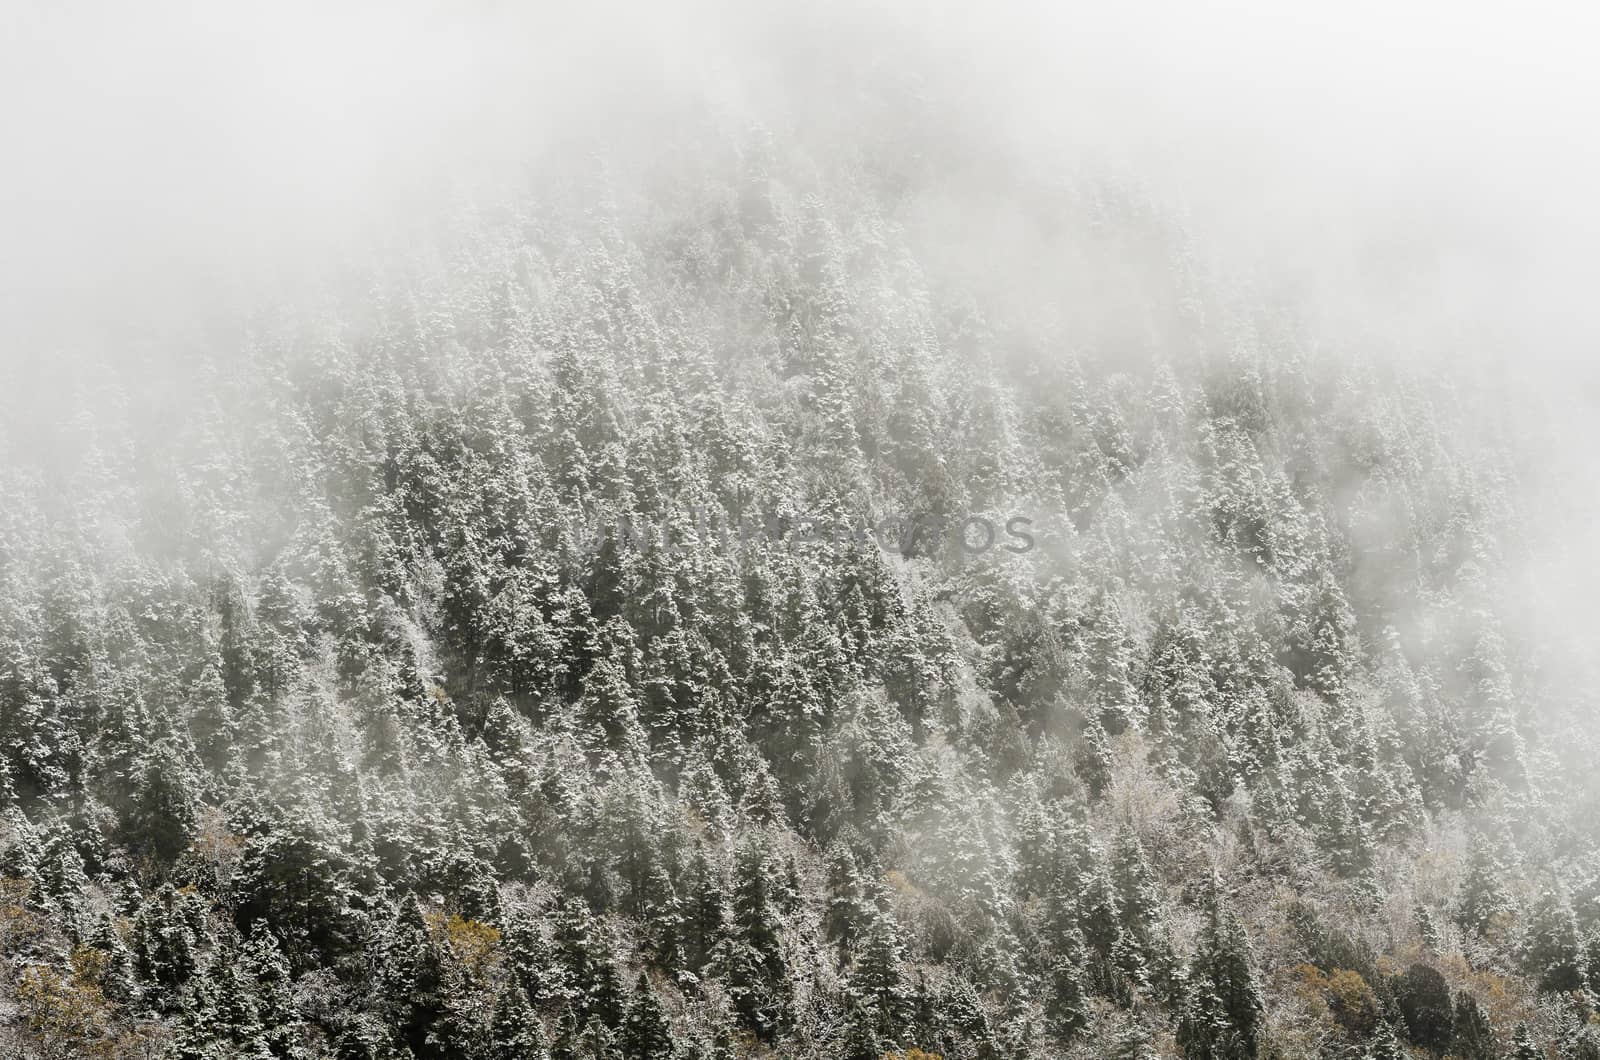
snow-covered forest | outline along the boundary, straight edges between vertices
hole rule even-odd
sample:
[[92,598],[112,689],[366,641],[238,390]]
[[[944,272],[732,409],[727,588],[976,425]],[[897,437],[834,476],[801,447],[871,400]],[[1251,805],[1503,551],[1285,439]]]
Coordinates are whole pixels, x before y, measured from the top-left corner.
[[106,348],[35,342],[11,363],[0,440],[0,1054],[24,1058],[443,1060],[827,1060],[1600,1058],[1600,799],[1591,644],[1542,613],[1530,556],[1550,557],[1552,436],[1495,372],[1463,361],[1403,356],[1312,303],[1220,265],[1192,221],[1136,178],[1071,166],[990,126],[958,85],[865,47],[809,56],[849,108],[670,101],[672,136],[623,126],[563,128],[507,178],[457,193],[394,238],[320,260],[248,307],[200,308]]

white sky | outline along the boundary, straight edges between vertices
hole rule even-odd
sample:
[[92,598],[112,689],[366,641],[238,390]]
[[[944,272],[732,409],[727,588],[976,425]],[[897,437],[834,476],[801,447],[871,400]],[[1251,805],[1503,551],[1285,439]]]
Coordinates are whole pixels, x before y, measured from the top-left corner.
[[925,57],[927,75],[969,84],[976,111],[1019,136],[1130,174],[1187,211],[1208,246],[1316,293],[1355,327],[1419,335],[1419,346],[1459,332],[1514,359],[1586,366],[1596,348],[1594,251],[1600,232],[1600,63],[1594,63],[1600,8],[1579,3],[1179,2],[846,4],[845,0],[698,0],[674,3],[202,3],[24,0],[0,14],[0,233],[0,305],[15,326],[5,356],[19,355],[68,321],[180,312],[195,300],[231,297],[436,204],[446,177],[502,169],[556,127],[624,121],[665,93],[732,92],[777,77],[779,92],[826,97],[829,85],[807,81],[792,60],[765,70],[779,49],[881,48],[892,37],[921,37],[926,50],[884,52]]

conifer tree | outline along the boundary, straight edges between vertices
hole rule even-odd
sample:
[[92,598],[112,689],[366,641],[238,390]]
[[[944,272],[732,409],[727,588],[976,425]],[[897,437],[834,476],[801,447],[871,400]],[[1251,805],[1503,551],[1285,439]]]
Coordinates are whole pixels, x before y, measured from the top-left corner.
[[1364,1060],[1407,1060],[1407,1054],[1390,1024],[1380,1019],[1363,1054]]
[[671,1060],[675,1053],[675,1045],[664,1013],[647,977],[640,971],[619,1037],[619,1043],[625,1056],[642,1060]]
[[685,884],[690,900],[684,927],[686,965],[696,975],[705,970],[715,948],[726,933],[728,915],[727,900],[722,880],[707,858],[703,848],[697,849],[689,864]]
[[1471,995],[1463,991],[1457,995],[1454,1012],[1452,1036],[1450,1050],[1462,1060],[1498,1060],[1499,1050],[1488,1020],[1481,1007]]
[[869,926],[858,947],[849,982],[849,994],[876,1017],[879,1037],[887,1041],[896,1041],[902,1032],[908,999],[903,979],[901,945],[898,928],[890,914],[874,910]]
[[841,951],[846,953],[851,949],[862,926],[869,917],[863,882],[854,856],[844,844],[836,841],[828,853],[828,893],[827,906],[824,916],[824,927],[829,939],[837,943]]
[[596,1020],[605,1027],[613,1029],[620,1026],[625,1012],[625,993],[619,971],[611,953],[599,935],[598,926],[583,903],[568,901],[557,921],[556,944],[567,976],[568,996],[572,998],[578,1015],[585,1023]]
[[746,1026],[765,1041],[772,1041],[791,1019],[789,971],[781,937],[782,924],[772,893],[771,856],[764,839],[752,835],[741,845],[735,865],[731,923],[723,940],[720,964],[735,1009]]
[[858,1000],[852,1000],[846,1014],[841,1051],[842,1060],[881,1060],[882,1056],[889,1055],[879,1031],[880,1021],[876,1012],[869,1006]]
[[169,1005],[174,998],[173,992],[187,983],[197,970],[197,938],[185,912],[183,898],[168,882],[142,904],[133,924],[133,944],[134,966],[140,978],[159,990],[152,995],[158,1002],[164,997]]
[[229,747],[233,737],[233,719],[226,688],[216,664],[208,664],[190,693],[192,703],[189,716],[189,726],[200,761],[213,771],[220,772],[228,763]]
[[1255,1056],[1260,1040],[1263,1004],[1251,967],[1250,950],[1241,925],[1224,903],[1215,878],[1208,899],[1208,919],[1189,969],[1188,992],[1178,1026],[1178,1040],[1188,1060],[1244,1060]]
[[415,894],[406,896],[389,928],[385,942],[382,977],[399,1036],[417,1057],[442,1056],[437,1034],[449,1010],[443,963]]
[[1510,901],[1502,884],[1508,873],[1496,857],[1488,841],[1480,836],[1474,838],[1470,848],[1466,867],[1456,898],[1456,920],[1466,930],[1482,935],[1489,931],[1500,917],[1510,911]]
[[1088,992],[1084,978],[1085,948],[1080,934],[1074,926],[1064,938],[1057,938],[1057,951],[1051,961],[1045,1007],[1045,1011],[1053,1033],[1063,1041],[1072,1041],[1088,1025]]
[[543,1034],[536,1017],[520,984],[514,981],[497,998],[490,1030],[488,1054],[489,1060],[544,1060],[546,1053]]
[[274,1056],[281,1058],[290,1057],[294,1030],[294,1006],[290,964],[282,953],[271,930],[263,924],[258,924],[245,942],[240,957],[241,972],[254,984],[253,997],[259,1013],[265,1039]]
[[255,996],[255,984],[241,974],[237,963],[238,951],[231,947],[219,955],[219,963],[208,973],[215,985],[210,1034],[230,1055],[245,1060],[270,1060],[274,1056]]
[[1448,987],[1442,975],[1436,970],[1419,962],[1409,967],[1396,985],[1398,1007],[1403,1018],[1406,1036],[1412,1043],[1431,1048],[1443,1048],[1450,1042],[1453,1026],[1453,1014]]
[[1124,828],[1118,835],[1112,861],[1112,881],[1115,888],[1119,929],[1111,954],[1113,963],[1129,981],[1142,989],[1153,986],[1163,993],[1171,992],[1174,984],[1174,960],[1167,942],[1161,920],[1160,897],[1141,843],[1133,830]]
[[1540,896],[1529,916],[1527,934],[1522,947],[1523,963],[1542,991],[1573,991],[1582,989],[1585,981],[1581,945],[1576,921],[1565,896],[1551,888]]
[[102,914],[86,942],[103,956],[97,982],[103,993],[114,1002],[128,1004],[136,998],[137,988],[134,978],[134,958],[108,914]]
[[1539,1046],[1530,1029],[1526,1023],[1519,1023],[1514,1030],[1511,1043],[1511,1050],[1509,1054],[1509,1060],[1541,1060],[1545,1055],[1543,1050]]

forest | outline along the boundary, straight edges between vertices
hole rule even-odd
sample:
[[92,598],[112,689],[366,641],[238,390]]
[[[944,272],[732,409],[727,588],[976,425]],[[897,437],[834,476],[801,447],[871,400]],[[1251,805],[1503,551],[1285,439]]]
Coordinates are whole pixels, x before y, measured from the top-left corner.
[[[103,359],[38,354],[0,426],[0,1052],[24,1060],[755,1060],[1005,1060],[1029,1058],[1600,1060],[1600,828],[1591,647],[1533,624],[1521,563],[1544,528],[1530,499],[1544,455],[1491,380],[1350,341],[1213,266],[1183,220],[1131,184],[997,156],[972,132],[939,143],[941,97],[873,80],[856,135],[714,111],[687,118],[681,153],[604,156],[592,138],[551,153],[504,194],[461,198],[420,236],[341,265],[305,295]],[[991,243],[958,235],[1003,213],[1030,237]]]

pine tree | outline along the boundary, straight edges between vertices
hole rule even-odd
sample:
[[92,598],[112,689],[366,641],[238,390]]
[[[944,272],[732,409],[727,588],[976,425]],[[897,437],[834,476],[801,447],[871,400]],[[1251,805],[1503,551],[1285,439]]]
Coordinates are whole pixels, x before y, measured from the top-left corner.
[[435,1034],[447,1015],[448,1002],[443,964],[415,894],[408,896],[400,906],[390,927],[385,942],[381,975],[390,1007],[402,1039],[418,1058],[440,1056]]
[[1543,1060],[1545,1053],[1539,1046],[1530,1029],[1526,1023],[1519,1023],[1514,1030],[1511,1045],[1509,1060]]
[[844,844],[836,841],[828,854],[828,896],[824,919],[824,928],[828,938],[836,943],[842,952],[848,953],[868,915],[864,884],[854,856]]
[[965,978],[957,977],[948,982],[940,993],[938,1006],[943,1022],[942,1028],[943,1052],[959,1055],[970,1055],[987,1060],[997,1060],[1002,1054],[995,1029],[974,985]]
[[703,973],[710,961],[718,940],[725,935],[728,917],[727,900],[722,880],[707,858],[703,848],[697,850],[690,861],[685,883],[686,892],[689,896],[689,906],[684,928],[686,965],[695,974]]
[[876,1012],[869,1006],[857,1000],[851,1002],[846,1014],[841,1053],[842,1060],[881,1060],[882,1056],[891,1055],[879,1033],[880,1021]]
[[860,943],[849,981],[849,994],[876,1017],[879,1037],[888,1041],[896,1041],[902,1032],[908,999],[903,980],[901,946],[898,928],[890,914],[875,910],[870,925]]
[[1053,952],[1048,959],[1048,976],[1044,1006],[1052,1033],[1063,1041],[1071,1041],[1087,1026],[1089,993],[1087,978],[1087,947],[1074,918],[1063,917],[1050,925],[1049,935]]
[[369,899],[354,892],[350,861],[332,836],[326,821],[311,807],[298,807],[291,815],[251,838],[236,869],[235,886],[239,899],[234,918],[242,931],[252,931],[257,923],[267,924],[296,972],[343,956],[356,947],[368,929],[368,920],[361,908]]
[[1452,1032],[1453,1018],[1450,994],[1443,976],[1436,970],[1419,962],[1410,966],[1396,985],[1397,1000],[1407,1036],[1411,1042],[1428,1048],[1443,1048],[1449,1044]]
[[742,1023],[764,1041],[772,1041],[791,1022],[789,971],[781,937],[783,924],[772,896],[770,854],[765,841],[753,835],[741,845],[735,867],[731,926],[724,938],[721,962],[724,980]]
[[1499,918],[1510,911],[1511,905],[1502,881],[1509,875],[1496,857],[1488,841],[1480,836],[1474,838],[1470,848],[1467,865],[1456,898],[1456,920],[1465,929],[1481,936],[1489,932]]
[[1463,991],[1457,995],[1454,1012],[1451,1052],[1463,1060],[1497,1060],[1500,1053],[1488,1020],[1481,1007],[1471,995]]
[[272,932],[264,924],[257,924],[244,944],[240,960],[241,970],[255,984],[254,995],[267,1043],[275,1057],[285,1058],[290,1056],[294,1034],[294,1001],[292,991],[292,975],[289,963],[282,953]]
[[126,1004],[135,1000],[137,988],[134,978],[134,958],[108,914],[102,914],[87,941],[102,957],[97,983],[105,996],[115,1002]]
[[586,907],[580,902],[568,901],[557,919],[556,944],[569,982],[569,996],[573,998],[578,1015],[586,1023],[597,1020],[607,1028],[614,1029],[620,1026],[625,1013],[625,992],[616,963]]
[[577,709],[584,738],[592,753],[600,757],[609,753],[617,756],[623,763],[635,765],[645,762],[648,752],[648,740],[640,720],[639,706],[626,664],[636,652],[632,630],[619,618],[608,624],[602,634],[599,656],[585,678]]
[[37,857],[34,875],[41,897],[45,900],[53,918],[71,939],[75,940],[81,937],[84,895],[89,885],[82,858],[67,831],[58,828],[50,830]]
[[1572,911],[1564,895],[1552,888],[1541,895],[1530,914],[1527,933],[1522,950],[1523,965],[1536,979],[1539,989],[1545,991],[1577,991],[1584,987],[1583,957],[1577,925]]
[[157,1003],[171,1004],[175,999],[177,990],[186,984],[197,970],[197,940],[183,908],[184,900],[169,882],[142,904],[134,920],[132,948],[135,968],[140,978],[160,991],[153,996]]
[[255,984],[239,973],[237,948],[222,952],[218,965],[210,970],[209,975],[215,981],[214,1005],[210,1032],[216,1041],[224,1045],[229,1055],[244,1060],[270,1060],[274,1055],[263,1025],[254,992]]
[[190,692],[189,728],[200,760],[214,772],[219,772],[226,766],[229,756],[229,746],[233,738],[233,719],[226,688],[217,665],[209,663]]
[[1141,721],[1142,707],[1132,679],[1135,667],[1133,644],[1125,626],[1117,601],[1102,590],[1096,593],[1090,607],[1085,635],[1093,692],[1099,711],[1098,719],[1102,732],[1115,737]]
[[1178,1025],[1178,1040],[1188,1060],[1246,1060],[1257,1055],[1264,1006],[1250,966],[1250,951],[1241,924],[1225,906],[1217,882],[1213,879],[1208,905],[1208,920],[1190,967],[1188,995]]
[[217,1021],[214,989],[205,976],[196,979],[180,1002],[170,1006],[177,1013],[172,1037],[166,1056],[172,1060],[212,1060],[224,1052],[224,1046],[218,1041],[215,1029]]
[[513,981],[511,985],[502,991],[496,1003],[489,1036],[488,1060],[543,1060],[547,1055],[539,1023],[520,984]]
[[635,985],[634,994],[621,1029],[619,1040],[623,1054],[632,1060],[671,1060],[675,1053],[675,1044],[669,1029],[665,1015],[647,977],[640,971]]
[[1398,1039],[1392,1026],[1384,1021],[1379,1021],[1363,1054],[1363,1060],[1408,1060],[1407,1054]]
[[1440,943],[1439,931],[1432,912],[1425,906],[1419,902],[1414,906],[1413,915],[1422,943],[1431,948],[1437,948]]
[[1153,986],[1166,995],[1174,988],[1175,960],[1166,939],[1161,917],[1159,893],[1138,835],[1125,827],[1118,835],[1112,861],[1112,880],[1116,893],[1119,930],[1111,954],[1113,963],[1129,981],[1142,989]]
[[1338,700],[1345,692],[1346,678],[1352,667],[1355,617],[1337,581],[1325,572],[1316,591],[1316,599],[1294,638],[1291,665],[1304,686],[1331,700]]
[[195,795],[189,769],[176,748],[167,740],[159,740],[142,755],[135,768],[131,797],[122,812],[122,834],[125,842],[138,854],[158,864],[170,864],[192,841],[195,822]]
[[555,1038],[550,1051],[551,1060],[586,1060],[581,1048],[581,1038],[582,1034],[575,1009],[570,1005],[563,1008],[556,1022]]
[[626,1056],[617,1045],[617,1037],[614,1030],[597,1017],[593,1017],[586,1023],[578,1040],[578,1054],[588,1060],[626,1060]]
[[1493,775],[1515,790],[1526,784],[1525,742],[1517,723],[1512,679],[1505,642],[1498,632],[1491,629],[1480,635],[1473,654],[1462,664],[1463,677],[1468,686],[1464,714],[1470,727],[1474,748]]

